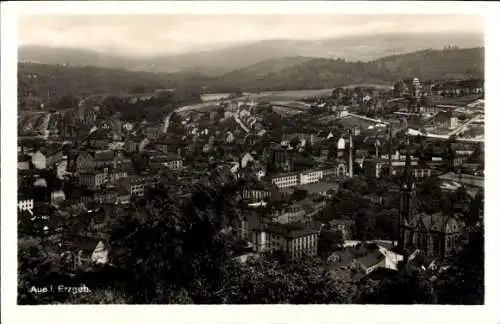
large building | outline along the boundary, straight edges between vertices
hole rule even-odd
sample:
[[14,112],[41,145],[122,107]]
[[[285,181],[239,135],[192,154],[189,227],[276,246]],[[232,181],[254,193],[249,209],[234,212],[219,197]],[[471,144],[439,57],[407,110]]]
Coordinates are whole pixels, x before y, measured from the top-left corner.
[[270,253],[278,251],[284,252],[286,256],[294,260],[299,258],[303,255],[317,255],[319,230],[315,229],[311,229],[301,225],[283,224],[269,224],[254,230],[252,240],[255,248],[257,252],[266,252]]
[[401,188],[398,247],[400,251],[404,256],[408,256],[417,250],[429,257],[442,258],[452,255],[460,244],[460,237],[463,231],[463,223],[450,214],[438,213],[431,215],[423,213],[416,214],[416,194],[414,177],[412,172],[410,156],[407,155],[403,182]]

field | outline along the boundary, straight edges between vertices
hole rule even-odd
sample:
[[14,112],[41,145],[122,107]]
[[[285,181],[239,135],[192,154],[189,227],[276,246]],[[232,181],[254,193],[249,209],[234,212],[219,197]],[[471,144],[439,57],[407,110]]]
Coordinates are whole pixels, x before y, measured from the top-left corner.
[[300,100],[307,97],[322,96],[326,96],[330,95],[333,89],[318,89],[314,90],[299,90],[277,91],[273,91],[254,93],[245,93],[245,95],[248,95],[249,99],[259,102],[282,101],[289,101]]
[[393,90],[394,87],[392,85],[378,84],[353,84],[355,85],[351,85],[343,87],[345,89],[353,89],[357,87],[366,88],[372,88],[377,90],[388,91]]
[[215,101],[228,98],[231,94],[229,93],[214,93],[210,94],[205,94],[201,95],[201,99],[204,103],[205,102]]
[[301,113],[304,111],[300,110],[291,108],[289,108],[278,106],[274,106],[273,109],[275,112],[284,117],[288,117],[296,115]]

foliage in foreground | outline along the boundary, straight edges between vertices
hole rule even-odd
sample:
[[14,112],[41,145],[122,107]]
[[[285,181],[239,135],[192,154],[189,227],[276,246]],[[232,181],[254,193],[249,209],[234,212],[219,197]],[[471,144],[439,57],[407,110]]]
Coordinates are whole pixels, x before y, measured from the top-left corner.
[[[72,303],[195,304],[254,304],[289,303],[293,304],[332,303],[416,304],[445,303],[481,304],[484,299],[484,259],[482,253],[483,238],[480,229],[447,271],[439,275],[437,281],[431,280],[431,276],[424,271],[402,271],[394,277],[378,281],[371,280],[352,283],[332,279],[325,273],[323,260],[315,258],[306,258],[293,263],[283,263],[267,259],[250,260],[243,264],[233,261],[230,246],[234,243],[231,236],[221,233],[222,229],[235,223],[239,216],[231,198],[238,189],[238,184],[232,183],[224,185],[204,186],[195,188],[192,200],[183,206],[168,196],[167,192],[158,191],[147,201],[138,202],[135,208],[127,209],[110,227],[111,263],[116,267],[108,266],[72,277],[66,275],[67,271],[55,253],[49,253],[55,248],[37,239],[21,240],[19,248],[19,293],[18,300],[21,304]],[[32,285],[48,285],[62,282],[72,285],[84,283],[92,290],[92,294],[60,294],[55,296],[48,294],[28,294],[27,289]]]

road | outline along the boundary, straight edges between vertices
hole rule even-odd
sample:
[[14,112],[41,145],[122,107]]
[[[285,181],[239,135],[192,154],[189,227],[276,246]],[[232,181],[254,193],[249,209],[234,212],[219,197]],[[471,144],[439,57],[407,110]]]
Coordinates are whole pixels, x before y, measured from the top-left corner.
[[236,115],[235,113],[233,116],[235,120],[243,130],[247,133],[249,133],[250,130],[246,127],[243,123]]
[[[200,103],[183,106],[180,107],[175,109],[174,111],[170,113],[165,117],[164,122],[163,133],[167,133],[170,122],[171,117],[173,113],[187,112],[188,111],[196,110],[212,106],[216,103],[221,102],[219,99],[214,99],[216,100],[207,101]],[[228,100],[237,100],[242,98],[244,97],[237,97],[239,98],[227,99],[222,100],[223,101]],[[248,128],[244,127],[241,127],[247,132],[249,132]],[[240,126],[242,125],[239,122]]]
[[477,120],[484,117],[480,114],[474,117],[461,126],[457,127],[456,129],[451,132],[450,132],[448,136],[452,136],[456,134],[457,134],[463,130],[469,125]]
[[389,125],[389,122],[386,122],[379,119],[375,119],[360,115],[352,113],[348,113],[348,116],[352,116],[355,117],[372,122],[380,124]]

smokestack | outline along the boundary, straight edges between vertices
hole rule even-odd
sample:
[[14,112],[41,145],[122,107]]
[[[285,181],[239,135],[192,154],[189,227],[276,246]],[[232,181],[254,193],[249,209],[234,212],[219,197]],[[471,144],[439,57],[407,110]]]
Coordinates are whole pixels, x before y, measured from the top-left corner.
[[352,157],[353,146],[352,131],[350,128],[349,133],[349,177],[352,178],[353,176],[353,155]]

